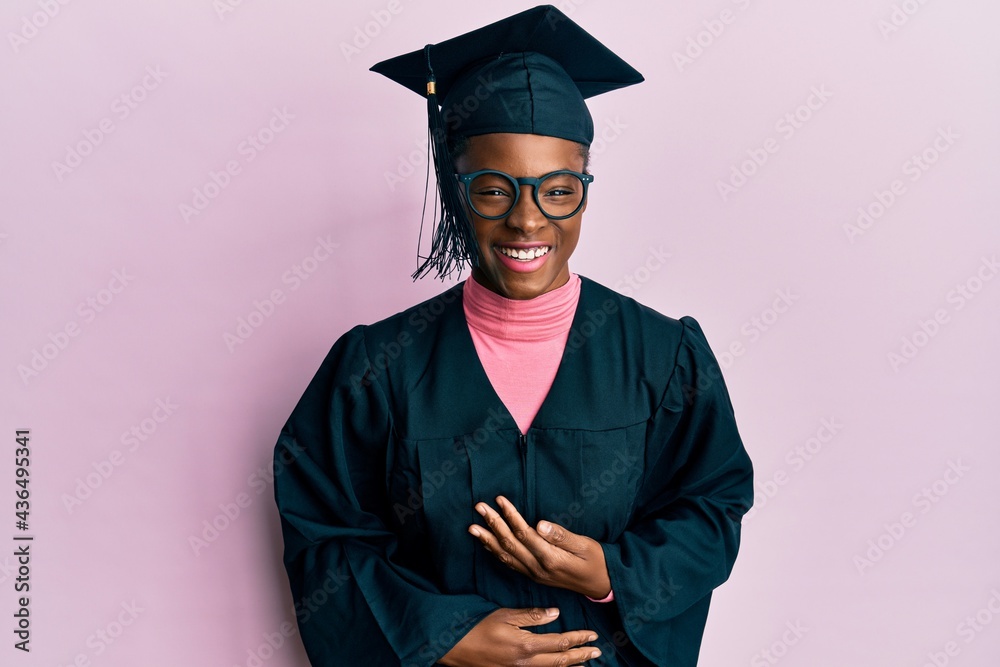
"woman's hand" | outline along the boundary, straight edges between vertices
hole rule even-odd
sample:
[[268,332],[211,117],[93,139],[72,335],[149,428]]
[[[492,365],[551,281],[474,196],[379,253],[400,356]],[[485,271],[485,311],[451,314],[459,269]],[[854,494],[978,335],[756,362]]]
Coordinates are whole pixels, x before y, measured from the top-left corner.
[[508,667],[514,665],[530,667],[543,667],[559,665],[577,665],[600,656],[600,650],[595,647],[584,647],[579,645],[596,640],[597,636],[592,630],[582,630],[560,633],[538,634],[521,628],[542,625],[552,622],[558,615],[558,609],[531,608],[521,609],[500,608],[489,614],[468,632],[454,647],[439,660],[440,664],[452,667]]
[[572,590],[594,599],[602,599],[610,593],[611,585],[602,547],[597,541],[585,536],[573,533],[558,525],[547,521],[539,521],[537,530],[529,526],[513,505],[504,496],[497,496],[497,502],[504,515],[499,514],[485,502],[477,503],[476,510],[485,518],[489,531],[478,525],[470,525],[469,532],[478,538],[488,551],[509,567],[525,575],[537,583]]

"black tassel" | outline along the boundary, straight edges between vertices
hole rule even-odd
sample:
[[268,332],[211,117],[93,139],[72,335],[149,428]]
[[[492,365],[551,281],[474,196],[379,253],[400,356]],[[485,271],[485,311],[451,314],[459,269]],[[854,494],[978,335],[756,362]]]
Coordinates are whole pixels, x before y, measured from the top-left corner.
[[[436,82],[430,60],[430,44],[424,49],[427,57],[428,73],[427,101],[429,124],[429,150],[432,154],[437,183],[433,207],[436,222],[430,256],[421,257],[419,253],[420,238],[418,236],[418,258],[424,260],[412,275],[414,281],[433,267],[442,280],[458,268],[460,278],[463,264],[467,261],[474,267],[478,266],[479,254],[475,231],[465,212],[455,171],[448,148],[445,124],[436,93]],[[429,163],[421,223],[421,237],[426,209],[430,174]]]

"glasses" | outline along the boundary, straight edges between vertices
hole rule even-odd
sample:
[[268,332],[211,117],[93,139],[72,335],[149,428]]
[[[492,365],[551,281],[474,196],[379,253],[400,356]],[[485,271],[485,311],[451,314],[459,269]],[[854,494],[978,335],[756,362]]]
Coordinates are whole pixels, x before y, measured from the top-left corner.
[[534,203],[548,219],[559,220],[570,218],[578,213],[586,200],[588,186],[594,180],[594,176],[569,170],[555,171],[537,178],[524,177],[516,178],[499,170],[483,170],[456,176],[465,186],[465,198],[476,215],[486,219],[494,220],[506,217],[514,209],[521,195],[521,186],[532,185]]

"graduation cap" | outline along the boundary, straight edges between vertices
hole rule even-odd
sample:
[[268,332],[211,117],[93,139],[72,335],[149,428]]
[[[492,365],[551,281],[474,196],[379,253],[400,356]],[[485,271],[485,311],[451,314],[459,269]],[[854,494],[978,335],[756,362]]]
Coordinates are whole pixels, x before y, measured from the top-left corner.
[[563,138],[589,146],[595,137],[593,121],[584,99],[643,81],[643,76],[554,6],[544,4],[459,36],[376,64],[370,68],[426,98],[429,121],[429,147],[433,154],[437,183],[435,208],[440,207],[431,253],[412,275],[414,281],[433,266],[442,279],[466,260],[478,266],[478,249],[474,229],[463,206],[449,149],[461,138],[490,133],[529,133]]

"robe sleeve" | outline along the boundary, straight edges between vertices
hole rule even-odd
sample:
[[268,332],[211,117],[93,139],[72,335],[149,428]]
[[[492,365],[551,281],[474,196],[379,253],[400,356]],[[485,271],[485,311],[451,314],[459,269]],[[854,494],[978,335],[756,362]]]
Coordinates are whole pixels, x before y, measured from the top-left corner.
[[274,452],[274,489],[284,543],[283,561],[289,578],[301,637],[313,667],[332,667],[341,665],[430,666],[450,650],[476,623],[499,606],[479,596],[444,594],[434,582],[407,566],[415,556],[400,554],[387,489],[387,457],[391,456],[394,422],[378,376],[386,371],[371,366],[365,343],[365,325],[357,325],[335,342],[280,432]]
[[672,375],[647,432],[647,461],[632,519],[619,539],[602,545],[615,598],[624,628],[631,642],[656,664],[666,664],[669,642],[701,641],[699,637],[671,636],[671,624],[688,636],[703,623],[712,590],[729,578],[739,548],[742,517],[753,503],[752,465],[737,429],[733,407],[716,359],[696,319],[682,316],[683,330]]

